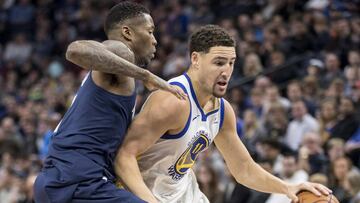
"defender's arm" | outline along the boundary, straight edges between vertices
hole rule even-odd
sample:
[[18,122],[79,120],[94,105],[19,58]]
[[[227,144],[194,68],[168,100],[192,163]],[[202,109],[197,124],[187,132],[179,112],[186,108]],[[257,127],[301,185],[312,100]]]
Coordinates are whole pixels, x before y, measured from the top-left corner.
[[150,72],[133,64],[134,60],[134,55],[132,51],[123,43],[119,41],[112,40],[108,40],[103,43],[98,42],[90,40],[80,40],[71,43],[68,47],[66,54],[66,59],[85,69],[90,69],[106,73],[118,75],[122,75],[132,77],[136,79],[142,80],[146,80],[149,76]]
[[180,89],[170,85],[164,80],[145,69],[139,67],[134,64],[134,54],[125,44],[120,41],[112,40],[108,40],[101,43],[90,40],[80,40],[70,43],[66,52],[66,59],[85,69],[89,70],[89,69],[97,71],[101,73],[110,74],[135,78],[143,81],[145,86],[151,91],[158,89],[161,89],[170,92],[179,98],[185,99],[186,97],[185,93]]

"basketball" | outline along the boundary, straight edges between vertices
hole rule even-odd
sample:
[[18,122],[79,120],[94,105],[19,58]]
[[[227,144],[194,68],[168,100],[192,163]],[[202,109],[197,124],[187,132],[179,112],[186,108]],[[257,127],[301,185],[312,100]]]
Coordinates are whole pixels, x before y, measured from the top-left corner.
[[324,195],[318,196],[312,193],[313,192],[305,191],[301,191],[301,192],[297,194],[297,196],[299,199],[298,203],[339,203],[339,202],[335,196],[331,194],[329,195]]

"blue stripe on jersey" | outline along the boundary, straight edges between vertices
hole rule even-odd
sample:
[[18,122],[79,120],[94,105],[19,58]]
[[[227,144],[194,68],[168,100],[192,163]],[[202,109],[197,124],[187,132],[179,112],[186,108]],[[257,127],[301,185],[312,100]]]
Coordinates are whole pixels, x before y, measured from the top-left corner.
[[[189,100],[190,108],[190,113],[186,124],[182,131],[174,135],[169,134],[165,134],[160,138],[165,139],[176,139],[180,138],[186,133],[188,129],[190,124],[192,108],[191,107],[191,103]],[[188,93],[185,87],[179,82],[170,82],[171,85],[176,85],[180,87],[187,95]]]
[[199,104],[199,103],[194,90],[193,87],[191,80],[187,74],[188,73],[184,73],[185,76],[190,86],[191,93],[194,100],[197,106],[201,113],[202,117],[202,121],[206,121],[208,116],[210,116],[210,115],[215,113],[220,109],[217,109],[206,114],[203,111],[203,110]]
[[221,98],[220,109],[220,122],[219,131],[220,131],[223,124],[224,118],[224,113],[225,109],[224,104],[224,100],[225,99]]

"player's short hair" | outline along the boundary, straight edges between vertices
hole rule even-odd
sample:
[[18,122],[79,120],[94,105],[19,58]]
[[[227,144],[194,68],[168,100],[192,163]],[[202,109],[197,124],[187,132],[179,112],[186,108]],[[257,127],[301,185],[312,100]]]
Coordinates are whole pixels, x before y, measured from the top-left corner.
[[107,35],[109,32],[116,24],[121,23],[126,20],[129,19],[133,18],[138,17],[144,14],[149,14],[150,12],[149,10],[140,4],[132,2],[125,1],[118,4],[112,7],[106,17],[104,25],[104,30]]
[[235,42],[234,40],[227,31],[219,26],[215,25],[206,25],[201,27],[191,35],[189,44],[190,54],[195,51],[196,52],[201,52],[208,53],[211,47],[220,46],[234,47],[235,46]]

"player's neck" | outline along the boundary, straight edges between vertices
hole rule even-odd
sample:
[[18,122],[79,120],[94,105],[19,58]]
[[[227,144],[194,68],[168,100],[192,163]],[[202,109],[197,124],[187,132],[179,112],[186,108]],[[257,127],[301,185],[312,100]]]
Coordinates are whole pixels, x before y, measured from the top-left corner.
[[190,70],[187,74],[188,74],[191,80],[192,85],[197,99],[199,103],[200,107],[204,109],[204,108],[213,97],[213,95],[208,93],[200,87],[202,87],[202,86],[200,82]]

